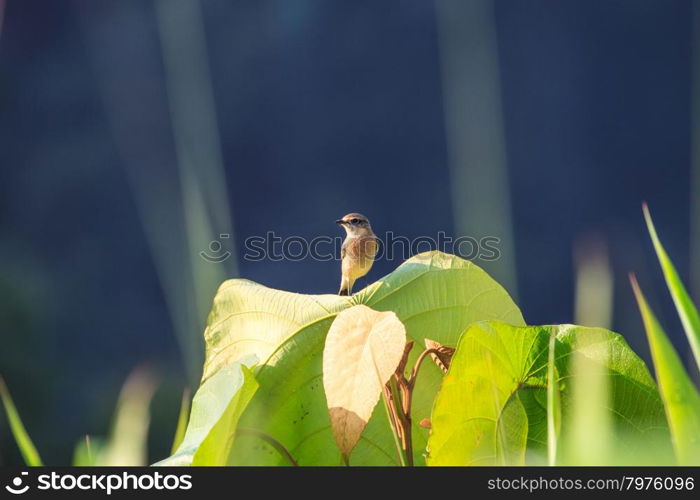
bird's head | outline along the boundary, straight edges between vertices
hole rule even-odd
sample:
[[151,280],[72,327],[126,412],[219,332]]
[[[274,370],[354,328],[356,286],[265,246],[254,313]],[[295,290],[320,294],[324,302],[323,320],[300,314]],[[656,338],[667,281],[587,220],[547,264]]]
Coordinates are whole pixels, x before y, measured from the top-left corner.
[[336,220],[336,223],[342,226],[346,231],[349,236],[354,236],[366,234],[372,232],[369,220],[363,215],[359,213],[349,213],[340,219]]

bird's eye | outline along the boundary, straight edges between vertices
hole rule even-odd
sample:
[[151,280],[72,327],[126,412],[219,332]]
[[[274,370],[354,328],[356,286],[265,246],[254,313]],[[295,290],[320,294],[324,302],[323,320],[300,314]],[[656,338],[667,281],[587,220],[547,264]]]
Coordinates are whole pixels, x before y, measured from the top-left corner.
[[360,222],[359,219],[355,218],[354,217],[351,221],[352,224],[358,224]]

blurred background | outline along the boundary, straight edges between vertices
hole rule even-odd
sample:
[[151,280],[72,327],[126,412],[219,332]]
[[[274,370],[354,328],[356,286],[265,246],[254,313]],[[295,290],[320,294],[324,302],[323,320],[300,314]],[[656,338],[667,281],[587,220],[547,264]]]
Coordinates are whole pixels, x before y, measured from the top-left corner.
[[[640,203],[648,201],[660,236],[696,301],[700,295],[700,147],[697,138],[700,115],[699,3],[688,0],[609,0],[605,2],[537,0],[245,1],[215,0],[0,0],[0,369],[27,428],[47,464],[69,464],[75,446],[85,435],[104,436],[127,432],[144,438],[132,461],[152,462],[168,455],[184,387],[197,388],[202,362],[202,333],[213,295],[223,279],[240,276],[274,287],[306,293],[336,293],[339,279],[338,261],[244,261],[243,240],[273,231],[280,237],[341,235],[333,220],[353,210],[368,214],[377,233],[388,231],[411,238],[438,234],[499,237],[501,259],[482,263],[514,296],[529,324],[576,322],[620,331],[644,359],[650,355],[626,274],[633,270],[680,352],[689,359],[689,351],[644,226]],[[4,416],[0,413],[0,465],[22,463]],[[400,262],[378,261],[357,289],[393,270]],[[141,419],[135,430],[114,414],[118,408],[131,408]],[[200,251],[232,254],[221,263],[206,262]]]

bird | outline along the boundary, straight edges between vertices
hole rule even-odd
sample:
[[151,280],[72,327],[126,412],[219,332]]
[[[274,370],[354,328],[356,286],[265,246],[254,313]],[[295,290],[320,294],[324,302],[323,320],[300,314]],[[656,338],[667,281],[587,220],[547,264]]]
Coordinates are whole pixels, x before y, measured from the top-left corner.
[[350,296],[355,281],[368,273],[372,266],[378,249],[378,241],[371,227],[369,220],[363,215],[359,213],[350,213],[335,221],[346,230],[346,237],[341,248],[341,281],[338,295]]

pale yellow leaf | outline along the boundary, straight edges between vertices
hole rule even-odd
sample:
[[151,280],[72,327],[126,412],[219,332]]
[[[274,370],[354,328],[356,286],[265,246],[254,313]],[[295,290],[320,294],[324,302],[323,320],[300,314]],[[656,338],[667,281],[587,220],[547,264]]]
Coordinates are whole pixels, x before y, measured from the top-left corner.
[[379,399],[382,389],[399,365],[406,345],[406,334],[404,326],[393,312],[379,312],[363,305],[358,305],[339,313],[330,328],[326,340],[323,357],[323,381],[334,437],[346,463],[352,450],[358,441]]

